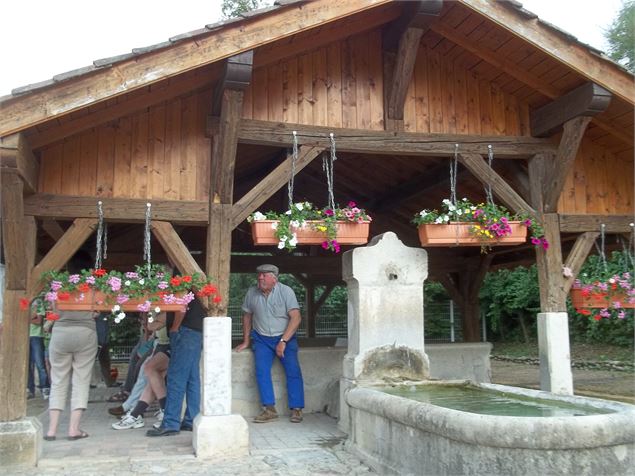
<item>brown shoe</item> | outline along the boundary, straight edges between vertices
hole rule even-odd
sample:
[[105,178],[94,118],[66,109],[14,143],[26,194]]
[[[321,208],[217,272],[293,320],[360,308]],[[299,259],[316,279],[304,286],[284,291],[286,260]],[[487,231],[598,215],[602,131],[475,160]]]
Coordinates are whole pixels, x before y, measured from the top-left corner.
[[266,406],[261,414],[255,417],[253,421],[256,423],[264,423],[272,421],[278,419],[278,414],[273,406]]
[[120,406],[113,407],[108,409],[108,413],[114,416],[121,416],[125,414],[126,413],[123,407],[124,406],[118,405]]
[[291,409],[291,411],[290,422],[295,423],[299,423],[303,421],[302,409],[298,408],[294,409]]

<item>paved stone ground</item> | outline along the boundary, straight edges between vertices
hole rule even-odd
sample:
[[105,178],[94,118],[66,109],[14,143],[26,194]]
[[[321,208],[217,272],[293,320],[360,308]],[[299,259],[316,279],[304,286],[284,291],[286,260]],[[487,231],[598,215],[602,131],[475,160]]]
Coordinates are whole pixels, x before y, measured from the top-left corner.
[[[113,389],[99,388],[91,390],[89,406],[82,420],[82,427],[90,436],[84,440],[66,441],[67,423],[67,411],[63,414],[57,440],[52,442],[44,441],[43,455],[37,468],[10,472],[16,475],[144,475],[148,474],[219,475],[353,475],[372,473],[370,469],[344,449],[345,434],[339,431],[335,419],[323,414],[307,414],[302,424],[293,424],[281,417],[278,421],[259,425],[249,422],[250,438],[250,456],[245,458],[210,461],[199,461],[194,455],[192,447],[192,432],[183,432],[175,436],[155,438],[146,437],[145,432],[155,421],[151,413],[146,414],[146,427],[133,430],[114,430],[109,426],[117,420],[106,413],[107,408],[116,404],[104,402],[107,396],[114,393]],[[38,416],[46,430],[48,422],[45,401],[38,398],[28,401],[29,415]]]

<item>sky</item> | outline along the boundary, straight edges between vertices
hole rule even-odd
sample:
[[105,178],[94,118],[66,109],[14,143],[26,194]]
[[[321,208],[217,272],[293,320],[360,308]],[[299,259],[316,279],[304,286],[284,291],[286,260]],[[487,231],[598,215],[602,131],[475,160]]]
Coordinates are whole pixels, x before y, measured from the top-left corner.
[[[0,75],[0,96],[8,95],[13,88],[49,79],[54,75],[89,65],[95,60],[129,52],[134,48],[162,42],[175,35],[200,28],[221,19],[220,0],[111,0],[105,1],[53,0],[12,0],[3,2],[0,35],[0,49],[3,65]],[[523,0],[525,8],[598,49],[606,50],[603,33],[619,10],[622,0]]]

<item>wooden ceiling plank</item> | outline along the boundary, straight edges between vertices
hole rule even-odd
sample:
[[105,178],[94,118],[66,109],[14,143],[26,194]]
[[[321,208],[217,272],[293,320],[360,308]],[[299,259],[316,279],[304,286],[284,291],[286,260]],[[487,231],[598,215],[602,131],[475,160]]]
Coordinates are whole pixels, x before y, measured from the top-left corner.
[[42,90],[4,101],[0,118],[0,136],[5,136],[48,120],[55,116],[63,115],[101,101],[109,99],[159,81],[258,47],[292,35],[336,21],[341,18],[381,6],[391,0],[349,0],[345,2],[333,2],[329,0],[317,0],[312,2],[288,5],[271,14],[253,16],[242,21],[230,24],[205,36],[200,36],[179,42],[170,47],[144,55],[137,56],[75,79],[61,82]]
[[498,158],[526,158],[538,153],[555,153],[556,147],[551,141],[523,136],[486,136],[412,133],[387,131],[372,131],[361,129],[351,129],[327,127],[242,119],[238,142],[283,147],[290,147],[292,143],[292,132],[297,131],[299,144],[328,148],[330,144],[329,133],[334,133],[338,151],[386,155],[453,157],[456,142],[461,144],[461,151],[468,153],[487,154],[489,144],[494,147]]
[[[615,65],[592,54],[585,46],[563,38],[547,26],[535,19],[520,18],[519,14],[506,7],[499,2],[493,2],[486,0],[460,0],[460,2],[478,14],[483,16],[496,23],[498,27],[509,31],[512,35],[520,37],[559,62],[564,63],[581,75],[601,85],[632,105],[635,104],[635,92],[632,75]],[[610,74],[606,71],[610,69]]]

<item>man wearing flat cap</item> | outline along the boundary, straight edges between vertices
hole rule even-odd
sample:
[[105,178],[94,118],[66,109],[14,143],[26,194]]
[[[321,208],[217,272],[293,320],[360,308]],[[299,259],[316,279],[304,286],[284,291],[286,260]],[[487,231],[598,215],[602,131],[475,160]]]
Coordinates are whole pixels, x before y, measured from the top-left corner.
[[257,380],[263,412],[253,419],[257,423],[264,423],[277,419],[278,415],[275,406],[275,398],[271,374],[271,369],[275,355],[279,358],[285,371],[289,406],[291,413],[290,421],[294,423],[302,422],[302,410],[304,406],[304,397],[303,380],[298,359],[298,346],[296,332],[302,320],[296,296],[292,288],[278,282],[279,269],[274,265],[264,264],[256,267],[258,284],[249,288],[242,304],[244,341],[236,347],[236,351],[241,351],[253,344],[253,348]]

